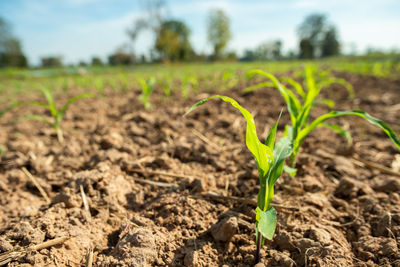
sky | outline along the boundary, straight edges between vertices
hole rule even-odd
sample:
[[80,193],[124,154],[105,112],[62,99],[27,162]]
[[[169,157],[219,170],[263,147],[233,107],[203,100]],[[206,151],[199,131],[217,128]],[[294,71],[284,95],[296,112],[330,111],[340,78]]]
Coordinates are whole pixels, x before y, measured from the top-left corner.
[[[310,13],[322,13],[327,15],[328,20],[337,27],[344,52],[355,50],[362,53],[369,47],[388,50],[400,49],[400,0],[335,0],[331,1],[313,0],[255,0],[249,1],[229,0],[167,0],[169,17],[184,21],[191,30],[191,42],[197,53],[209,53],[211,49],[207,42],[207,13],[214,8],[222,8],[230,18],[233,37],[228,48],[235,51],[240,55],[247,48],[254,49],[259,43],[278,39],[282,40],[284,52],[297,49],[298,43],[296,28]],[[92,56],[98,56],[104,59],[118,48],[130,41],[126,32],[136,19],[144,15],[139,0],[0,0],[0,17],[4,18],[12,25],[14,34],[22,41],[24,51],[32,65],[39,64],[41,56],[62,55],[64,63],[76,63],[81,60],[89,61]],[[146,53],[153,44],[154,38],[150,32],[143,32],[134,46],[135,51],[139,54]]]

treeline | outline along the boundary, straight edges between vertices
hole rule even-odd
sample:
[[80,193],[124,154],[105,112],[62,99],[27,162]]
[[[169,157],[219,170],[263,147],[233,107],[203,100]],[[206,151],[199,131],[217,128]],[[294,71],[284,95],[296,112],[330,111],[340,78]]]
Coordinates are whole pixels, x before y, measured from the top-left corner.
[[[159,7],[148,12],[149,15],[135,21],[132,26],[128,31],[131,43],[118,49],[112,54],[108,56],[108,65],[128,65],[137,63],[156,62],[213,61],[219,61],[223,60],[230,61],[262,61],[271,60],[294,59],[298,58],[305,59],[309,59],[335,56],[340,54],[340,45],[336,28],[333,24],[329,22],[324,14],[311,14],[298,26],[297,31],[299,41],[298,52],[293,51],[283,54],[282,49],[284,43],[280,40],[275,40],[261,43],[255,48],[245,50],[242,56],[238,56],[235,51],[231,51],[227,50],[228,45],[232,38],[232,34],[230,24],[230,20],[226,13],[220,9],[210,10],[207,19],[207,39],[209,44],[212,48],[212,54],[197,54],[194,49],[190,41],[191,30],[184,22],[176,19],[166,18],[162,18],[163,10]],[[136,55],[134,48],[138,40],[138,36],[145,30],[150,31],[156,36],[155,41],[149,52],[149,56],[141,55]],[[94,60],[99,58],[92,58],[92,65],[99,65]]]
[[[141,17],[133,22],[132,26],[126,31],[131,41],[119,48],[107,57],[106,63],[99,57],[93,57],[90,62],[81,61],[77,64],[81,66],[92,65],[96,66],[107,65],[126,65],[159,62],[212,61],[258,61],[292,59],[306,59],[321,58],[339,55],[341,51],[338,32],[334,24],[329,22],[325,14],[312,14],[306,17],[302,23],[297,27],[298,48],[285,53],[282,52],[283,43],[280,39],[264,42],[253,48],[246,49],[240,57],[235,52],[227,49],[228,45],[232,38],[230,19],[224,11],[220,9],[209,10],[206,22],[208,44],[212,49],[211,54],[200,54],[195,51],[190,41],[191,29],[182,21],[169,17],[166,11],[165,0],[146,1]],[[12,34],[10,25],[0,17],[0,67],[28,67],[28,61],[22,50],[20,41]],[[145,31],[149,31],[154,34],[155,40],[148,53],[139,55],[135,51],[139,35]],[[47,56],[41,58],[41,67],[55,67],[63,65],[62,56]]]
[[22,50],[21,43],[16,37],[12,34],[10,26],[4,19],[0,18],[0,67],[27,67],[28,63],[27,59]]

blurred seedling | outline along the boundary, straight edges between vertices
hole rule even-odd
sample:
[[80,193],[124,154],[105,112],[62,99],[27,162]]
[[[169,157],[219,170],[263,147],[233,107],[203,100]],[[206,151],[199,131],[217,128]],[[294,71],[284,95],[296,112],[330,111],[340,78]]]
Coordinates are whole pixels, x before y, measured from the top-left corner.
[[188,99],[190,91],[195,90],[197,89],[199,84],[198,79],[196,76],[192,75],[187,75],[183,78],[182,83],[182,97],[186,99],[187,97]]
[[296,172],[295,166],[296,162],[296,157],[304,140],[310,132],[318,127],[328,127],[347,139],[350,146],[352,142],[350,133],[336,124],[326,123],[324,122],[331,118],[348,115],[354,115],[365,119],[372,124],[377,126],[382,129],[400,150],[400,142],[391,128],[385,123],[362,110],[331,111],[318,117],[311,122],[309,122],[311,112],[314,106],[320,103],[332,104],[329,100],[319,99],[317,98],[325,85],[330,83],[329,81],[316,83],[313,74],[313,67],[305,67],[305,87],[293,80],[285,79],[294,88],[289,88],[283,84],[274,76],[261,70],[255,70],[248,72],[249,77],[256,75],[260,75],[268,79],[269,81],[247,88],[246,91],[250,91],[259,88],[271,85],[277,89],[285,100],[288,111],[290,115],[291,125],[286,125],[285,130],[285,135],[291,139],[293,144],[293,152],[290,158],[291,167],[284,167],[293,177]]
[[7,150],[6,149],[4,146],[0,145],[0,160],[1,162],[1,157],[3,157],[6,153]]
[[259,176],[260,186],[257,203],[256,214],[256,242],[257,246],[256,253],[256,262],[260,261],[260,250],[264,243],[265,238],[272,240],[275,230],[277,221],[276,212],[274,208],[271,204],[274,194],[274,184],[282,174],[285,158],[291,155],[293,148],[290,137],[284,137],[275,143],[278,121],[273,125],[266,140],[265,144],[261,143],[257,136],[254,120],[250,112],[238,104],[234,99],[224,96],[212,96],[198,102],[189,109],[185,115],[187,115],[199,106],[204,104],[210,100],[218,98],[230,103],[241,112],[245,119],[247,124],[246,133],[246,145],[256,160]]
[[234,72],[228,71],[224,71],[222,75],[222,86],[223,90],[226,90],[234,88],[237,84],[238,83],[238,79]]
[[54,129],[56,132],[58,140],[61,144],[63,141],[63,132],[61,128],[61,123],[66,112],[70,105],[75,102],[81,99],[85,98],[94,97],[94,94],[85,93],[77,95],[67,100],[67,101],[59,110],[57,107],[53,97],[50,91],[47,87],[40,87],[40,89],[47,101],[47,103],[35,102],[37,101],[29,102],[28,104],[41,107],[49,111],[52,118],[49,120],[46,116],[38,115],[26,115],[21,118],[22,119],[37,120],[45,123]]
[[164,77],[161,78],[163,79],[158,79],[158,82],[162,89],[163,89],[164,95],[167,98],[171,96],[172,90],[173,80],[172,76],[167,75]]
[[156,81],[155,77],[152,77],[146,80],[144,79],[139,79],[139,83],[141,87],[142,91],[142,93],[139,97],[139,99],[144,105],[145,109],[149,109],[151,108],[150,97],[154,90]]

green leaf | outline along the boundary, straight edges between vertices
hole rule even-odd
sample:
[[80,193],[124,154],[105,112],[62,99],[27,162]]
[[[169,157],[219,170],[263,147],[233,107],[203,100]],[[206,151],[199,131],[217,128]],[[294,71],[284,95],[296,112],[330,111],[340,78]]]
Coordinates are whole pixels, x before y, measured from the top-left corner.
[[281,111],[277,121],[276,121],[271,129],[265,142],[265,146],[266,144],[272,151],[274,148],[276,136],[277,127],[282,114],[282,111]]
[[307,65],[305,68],[305,75],[307,87],[307,93],[306,98],[304,104],[304,106],[312,106],[313,103],[315,98],[319,95],[321,87],[318,88],[316,85],[315,79],[314,77],[315,67],[310,65]]
[[51,109],[49,105],[47,104],[34,101],[30,101],[32,102],[28,102],[29,105],[38,106],[46,109],[50,111],[51,113]]
[[307,125],[311,111],[314,106],[314,100],[312,100],[311,103],[303,106],[302,111],[299,116],[296,122],[296,124],[293,131],[293,137],[296,138],[301,130],[302,129]]
[[260,210],[257,206],[256,213],[256,219],[258,223],[257,226],[258,231],[262,234],[262,236],[270,240],[272,240],[273,236],[275,232],[277,222],[277,218],[275,208],[271,207],[266,211],[264,211]]
[[323,123],[319,126],[328,128],[334,131],[346,139],[348,143],[348,147],[350,147],[352,144],[352,138],[350,132],[342,128],[339,125],[335,124],[327,123]]
[[46,87],[41,86],[40,89],[44,95],[47,101],[48,101],[48,105],[47,109],[51,112],[51,115],[55,118],[57,117],[58,113],[58,111],[53,98],[51,94],[49,89]]
[[400,142],[395,133],[386,123],[370,115],[362,110],[348,110],[346,111],[332,111],[317,118],[308,126],[303,129],[300,133],[298,137],[298,145],[300,145],[306,136],[313,130],[317,127],[321,125],[325,120],[336,117],[348,115],[353,115],[358,116],[365,119],[372,124],[377,126],[384,131],[400,151]]
[[139,83],[141,87],[142,91],[142,95],[146,94],[146,93],[148,89],[148,85],[144,79],[142,77],[140,80],[139,78]]
[[282,78],[280,78],[280,80],[287,83],[292,86],[295,90],[302,98],[304,100],[306,96],[306,94],[301,85],[301,84],[290,78],[286,77]]
[[294,93],[281,84],[275,76],[269,73],[267,73],[261,70],[252,70],[246,73],[248,77],[252,77],[257,74],[261,75],[265,77],[270,80],[275,88],[277,88],[280,93],[284,99],[287,105],[288,110],[291,118],[292,124],[294,126],[296,122],[298,114],[300,110],[301,106],[300,102],[294,94]]
[[243,89],[243,93],[248,93],[260,88],[267,87],[272,87],[275,85],[271,82],[261,82],[263,83],[259,83],[255,85],[248,87],[244,90]]
[[151,77],[148,81],[148,86],[150,90],[149,89],[150,93],[149,91],[150,94],[154,89],[154,86],[156,82],[156,78],[155,77]]
[[234,99],[224,96],[212,96],[205,99],[201,100],[194,105],[186,112],[184,116],[185,116],[201,105],[205,104],[207,102],[211,99],[215,99],[218,98],[230,103],[236,108],[240,111],[246,120],[247,125],[246,134],[246,144],[248,148],[255,158],[256,160],[260,175],[260,178],[264,177],[267,173],[269,169],[270,165],[273,160],[273,155],[272,151],[269,147],[265,145],[260,142],[257,136],[254,120],[251,114],[245,109],[238,104]]
[[284,165],[283,168],[284,171],[286,172],[292,177],[296,176],[297,172],[297,168],[289,167],[288,165]]
[[269,181],[269,185],[273,185],[281,175],[283,171],[283,167],[285,159],[292,154],[293,150],[293,145],[291,139],[288,137],[282,137],[276,144],[273,153],[274,160],[272,165],[270,169]]
[[274,196],[274,185],[278,178],[282,175],[284,162],[286,157],[290,156],[293,150],[292,140],[288,137],[282,137],[276,144],[273,152],[274,160],[272,164],[266,177],[266,185],[261,184],[259,200],[260,200],[260,205],[258,205],[263,211],[269,208],[271,203]]
[[335,106],[335,102],[334,101],[329,99],[321,98],[322,99],[318,99],[314,101],[315,105],[322,104],[323,104],[331,108],[333,108]]
[[293,140],[293,127],[289,125],[285,125],[284,136],[288,136],[289,138]]
[[47,124],[52,127],[54,127],[54,123],[50,122],[46,117],[38,115],[26,115],[24,116],[19,118],[18,121],[23,120],[35,120],[43,122]]

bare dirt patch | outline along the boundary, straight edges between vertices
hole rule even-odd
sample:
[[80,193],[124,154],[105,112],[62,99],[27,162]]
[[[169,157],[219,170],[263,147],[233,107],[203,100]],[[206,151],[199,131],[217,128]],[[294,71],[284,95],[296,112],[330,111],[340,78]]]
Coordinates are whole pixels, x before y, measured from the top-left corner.
[[[255,200],[258,189],[258,179],[254,161],[244,145],[244,121],[235,110],[225,103],[209,104],[186,118],[181,118],[186,109],[202,96],[184,100],[177,96],[167,99],[152,97],[153,107],[151,111],[144,110],[138,99],[138,92],[113,93],[104,98],[86,99],[71,106],[64,121],[65,143],[59,144],[53,132],[38,122],[26,121],[15,124],[9,123],[12,114],[6,114],[1,121],[0,143],[9,148],[0,163],[0,253],[36,245],[60,237],[69,237],[64,242],[47,248],[27,252],[11,262],[11,266],[85,266],[88,250],[93,249],[94,266],[250,266],[254,264],[254,206],[248,201],[213,197],[211,193]],[[266,243],[262,253],[262,263],[269,266],[400,266],[400,177],[373,168],[369,170],[358,158],[389,167],[395,164],[398,151],[381,131],[354,117],[337,119],[344,126],[348,125],[356,142],[352,152],[346,149],[345,141],[326,129],[318,129],[307,138],[298,160],[299,174],[294,180],[285,174],[277,184],[275,202],[278,206],[278,227],[274,240]],[[329,93],[337,102],[337,109],[361,108],[384,120],[399,133],[400,127],[400,82],[338,73],[353,83],[357,93],[357,99],[349,100],[339,87],[334,87],[335,94]],[[265,133],[277,117],[284,106],[280,96],[272,89],[264,89],[241,97],[238,89],[223,93],[235,98],[255,115],[259,133]],[[21,169],[25,168],[35,177],[51,200],[48,204],[33,183]],[[89,212],[84,209],[82,190],[87,199]],[[317,108],[315,115],[327,110],[322,106]],[[15,110],[20,115],[33,110]],[[282,119],[285,123],[288,119],[286,113]]]

